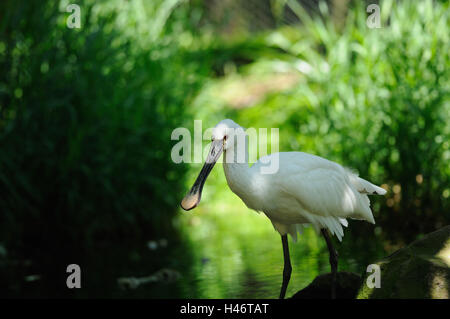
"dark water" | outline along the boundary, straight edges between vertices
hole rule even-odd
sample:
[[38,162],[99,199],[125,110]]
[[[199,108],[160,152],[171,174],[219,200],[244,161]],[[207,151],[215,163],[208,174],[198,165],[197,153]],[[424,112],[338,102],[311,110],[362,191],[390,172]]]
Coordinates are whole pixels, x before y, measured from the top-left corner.
[[[39,270],[29,266],[3,268],[2,274],[9,270],[15,279],[9,282],[8,296],[14,297],[143,298],[278,298],[283,268],[283,260],[280,237],[273,229],[269,221],[263,216],[247,211],[236,211],[225,216],[218,208],[214,214],[201,211],[195,215],[181,215],[178,224],[184,234],[184,241],[173,242],[170,238],[154,239],[141,243],[125,243],[97,247],[85,258],[80,261],[82,289],[66,289],[65,279],[68,275],[64,269],[58,273],[42,275]],[[293,272],[287,293],[288,297],[308,285],[318,274],[329,272],[328,255],[324,241],[311,229],[306,229],[297,243],[290,242],[290,247]],[[340,269],[360,272],[358,264],[352,256],[341,255]]]
[[[126,239],[119,243],[106,242],[91,248],[88,252],[67,251],[62,255],[56,253],[50,256],[45,268],[37,267],[30,261],[14,261],[14,257],[6,260],[0,257],[2,296],[13,297],[137,298],[277,298],[282,280],[283,259],[280,235],[273,228],[267,217],[249,210],[227,188],[210,188],[204,192],[202,205],[188,213],[180,211],[174,223],[179,236],[175,238],[150,238],[142,242],[131,242]],[[289,240],[293,271],[287,293],[288,297],[305,287],[318,275],[330,271],[327,248],[324,240],[314,232],[312,228],[306,228],[296,244]],[[365,272],[368,261],[380,257],[366,247],[371,240],[369,235],[354,241],[347,229],[342,244],[333,238],[340,256],[339,269],[359,273]],[[67,274],[65,268],[68,263],[78,263],[81,268],[81,289],[67,289],[66,282]],[[363,222],[351,222],[349,227],[364,227]],[[348,248],[359,241],[363,243],[358,249]]]
[[[174,247],[169,237],[166,247],[157,245],[160,240],[155,240],[143,250],[144,257],[140,259],[135,269],[123,265],[123,276],[147,277],[165,268],[168,276],[158,281],[143,284],[136,289],[126,290],[116,289],[113,295],[119,297],[168,298],[278,298],[283,268],[283,260],[280,236],[273,229],[266,217],[249,211],[245,209],[225,212],[227,206],[214,208],[213,213],[208,206],[194,214],[180,215],[179,226],[185,234],[185,241]],[[290,247],[293,271],[287,294],[288,297],[306,286],[319,274],[329,272],[328,253],[325,243],[312,229],[306,229],[297,243],[290,242]],[[362,269],[354,256],[341,252],[340,269],[361,273]],[[145,264],[150,265],[146,270]]]

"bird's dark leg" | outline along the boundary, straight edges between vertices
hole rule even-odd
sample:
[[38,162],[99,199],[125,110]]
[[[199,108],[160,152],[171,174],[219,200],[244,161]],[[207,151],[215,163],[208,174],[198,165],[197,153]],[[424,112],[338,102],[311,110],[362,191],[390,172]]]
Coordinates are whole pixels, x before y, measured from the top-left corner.
[[292,269],[290,259],[288,244],[288,240],[287,235],[283,235],[281,236],[283,248],[284,263],[283,278],[283,280],[279,298],[284,299],[286,291],[290,278]]
[[324,237],[326,241],[329,252],[329,261],[331,266],[332,278],[332,282],[331,297],[332,299],[336,299],[336,281],[337,277],[338,259],[338,254],[336,250],[334,249],[330,238],[326,229],[321,229],[321,232]]

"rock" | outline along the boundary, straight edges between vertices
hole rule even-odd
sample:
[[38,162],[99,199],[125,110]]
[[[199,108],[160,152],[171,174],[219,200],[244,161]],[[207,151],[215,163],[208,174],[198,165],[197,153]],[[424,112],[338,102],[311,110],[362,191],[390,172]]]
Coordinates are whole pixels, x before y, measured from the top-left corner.
[[[332,276],[331,272],[326,274],[320,275],[315,278],[312,283],[292,296],[292,299],[331,299],[331,284]],[[336,295],[337,299],[354,299],[356,295],[361,284],[361,277],[357,274],[349,272],[337,272]]]
[[450,294],[450,226],[446,226],[412,243],[406,247],[399,250],[382,260],[375,263],[380,266],[380,288],[369,288],[366,283],[367,278],[372,273],[366,273],[362,284],[357,295],[357,299],[398,298],[431,298],[448,299]]

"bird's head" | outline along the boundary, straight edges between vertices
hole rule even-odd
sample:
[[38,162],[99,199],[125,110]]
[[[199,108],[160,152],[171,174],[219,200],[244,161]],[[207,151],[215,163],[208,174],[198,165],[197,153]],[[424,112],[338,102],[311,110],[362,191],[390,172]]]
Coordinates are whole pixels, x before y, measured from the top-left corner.
[[237,145],[239,145],[239,138],[246,136],[244,129],[232,120],[230,119],[226,119],[219,122],[213,129],[211,139],[212,143],[218,141],[222,141],[223,149],[225,152],[236,148]]
[[[199,203],[201,199],[201,195],[204,184],[209,174],[222,153],[223,152],[228,153],[225,160],[228,162],[230,158],[235,158],[234,153],[245,154],[244,148],[246,144],[245,141],[246,134],[241,126],[229,119],[225,119],[218,123],[212,130],[211,145],[206,161],[195,182],[191,189],[181,202],[181,207],[185,210],[190,210],[196,207]],[[240,141],[244,141],[244,143],[240,143]],[[233,156],[228,156],[230,154]]]

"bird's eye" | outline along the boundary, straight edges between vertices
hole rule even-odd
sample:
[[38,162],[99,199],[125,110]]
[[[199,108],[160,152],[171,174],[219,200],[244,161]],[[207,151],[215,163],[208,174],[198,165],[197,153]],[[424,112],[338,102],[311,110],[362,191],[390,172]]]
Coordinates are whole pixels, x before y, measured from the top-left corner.
[[225,135],[223,139],[224,139],[225,142],[227,140],[227,136]]

